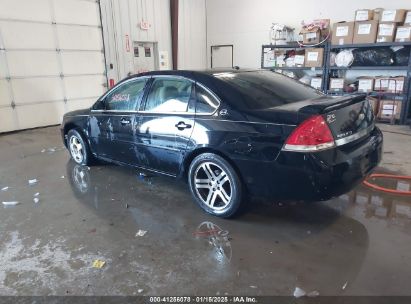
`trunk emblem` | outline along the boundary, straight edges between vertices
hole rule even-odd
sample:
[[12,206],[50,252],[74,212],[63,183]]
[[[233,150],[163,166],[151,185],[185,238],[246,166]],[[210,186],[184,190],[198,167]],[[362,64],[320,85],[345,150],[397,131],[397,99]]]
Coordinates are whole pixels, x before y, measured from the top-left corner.
[[334,114],[328,114],[327,117],[327,121],[328,123],[332,123],[336,121],[336,115]]
[[224,109],[220,110],[219,114],[223,116],[229,115],[228,114],[228,113],[227,109]]

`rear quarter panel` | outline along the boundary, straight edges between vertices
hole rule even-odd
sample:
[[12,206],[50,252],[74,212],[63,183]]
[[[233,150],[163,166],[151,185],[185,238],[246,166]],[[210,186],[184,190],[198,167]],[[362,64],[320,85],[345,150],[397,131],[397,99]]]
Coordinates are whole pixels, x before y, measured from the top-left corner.
[[189,143],[187,159],[190,159],[190,154],[195,154],[200,150],[206,148],[207,151],[213,151],[225,157],[228,161],[232,163],[244,182],[247,184],[254,182],[254,176],[258,174],[260,167],[273,166],[287,136],[295,126],[270,123],[256,123],[248,121],[237,121],[226,119],[219,117],[203,117],[195,119],[195,124],[191,139]]

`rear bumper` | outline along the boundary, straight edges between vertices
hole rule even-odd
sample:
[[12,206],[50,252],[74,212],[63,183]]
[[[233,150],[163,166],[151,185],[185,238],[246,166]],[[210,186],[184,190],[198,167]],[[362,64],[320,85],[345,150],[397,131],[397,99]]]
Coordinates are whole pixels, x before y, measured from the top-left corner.
[[350,191],[364,179],[377,166],[381,159],[382,153],[383,137],[381,132],[376,126],[369,136],[363,139],[325,151],[313,153],[304,153],[281,151],[276,160],[272,162],[244,161],[238,164],[244,180],[251,195],[254,196],[295,200],[326,200]]

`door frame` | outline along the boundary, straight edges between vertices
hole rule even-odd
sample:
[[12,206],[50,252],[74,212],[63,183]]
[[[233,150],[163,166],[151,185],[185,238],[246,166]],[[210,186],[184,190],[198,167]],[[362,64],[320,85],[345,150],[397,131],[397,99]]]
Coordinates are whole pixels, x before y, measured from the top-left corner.
[[210,46],[211,52],[211,68],[213,68],[213,48],[216,47],[231,47],[231,49],[232,55],[231,53],[232,58],[231,67],[234,67],[233,45],[234,44],[223,44],[221,45],[214,45]]
[[131,41],[133,48],[132,56],[133,60],[133,69],[134,67],[134,62],[135,58],[134,53],[134,48],[135,44],[138,44],[151,43],[153,44],[154,70],[152,71],[158,71],[159,69],[159,56],[158,45],[158,41],[146,41],[138,40],[135,40]]

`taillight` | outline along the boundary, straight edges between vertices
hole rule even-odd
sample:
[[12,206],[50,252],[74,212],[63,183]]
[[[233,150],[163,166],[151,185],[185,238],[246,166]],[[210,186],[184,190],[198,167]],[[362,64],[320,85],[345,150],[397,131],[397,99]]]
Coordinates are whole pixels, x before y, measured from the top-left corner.
[[309,118],[302,122],[291,134],[287,139],[283,148],[283,150],[298,152],[313,152],[331,148],[335,146],[334,138],[327,124],[321,115],[317,115]]

